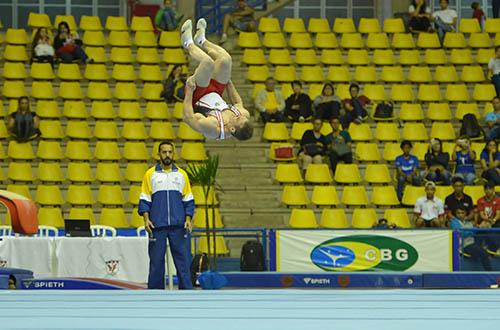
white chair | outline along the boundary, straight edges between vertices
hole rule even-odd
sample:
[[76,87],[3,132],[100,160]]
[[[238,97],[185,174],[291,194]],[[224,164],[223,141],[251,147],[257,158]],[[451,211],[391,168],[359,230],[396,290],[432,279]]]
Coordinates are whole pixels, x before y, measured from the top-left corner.
[[1,225],[0,226],[0,237],[3,236],[11,236],[12,234],[12,228],[11,226]]
[[100,225],[91,225],[90,229],[93,237],[116,237],[117,233],[116,234],[116,229],[110,226]]
[[143,236],[147,236],[147,233],[145,229],[145,226],[141,226],[136,229],[136,235],[139,237]]
[[[57,237],[58,235],[58,230],[56,227],[43,225],[39,225],[37,237],[48,237],[53,236]],[[53,235],[49,235],[52,233],[53,233]]]

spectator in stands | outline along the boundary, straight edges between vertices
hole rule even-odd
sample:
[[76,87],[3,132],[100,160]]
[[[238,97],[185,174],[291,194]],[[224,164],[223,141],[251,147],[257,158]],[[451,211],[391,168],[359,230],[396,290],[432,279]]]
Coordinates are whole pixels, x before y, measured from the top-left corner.
[[[478,260],[482,265],[485,271],[490,271],[492,270],[488,254],[482,246],[475,240],[473,231],[461,230],[461,242],[462,252],[467,255],[474,259]],[[473,228],[474,226],[473,222],[466,217],[466,210],[460,207],[455,210],[450,225],[451,229],[460,229]]]
[[301,149],[299,153],[299,160],[301,163],[303,169],[306,170],[309,164],[312,163],[318,164],[323,162],[323,158],[327,145],[326,138],[321,132],[321,130],[323,123],[320,119],[313,119],[313,130],[306,130],[303,135],[300,143]]
[[177,101],[181,103],[184,99],[184,90],[186,82],[187,75],[182,72],[182,65],[178,64],[173,67],[168,77],[163,83],[163,87],[164,89],[161,95],[166,101],[168,103]]
[[35,60],[41,62],[49,62],[53,68],[54,65],[54,57],[55,53],[51,43],[50,36],[49,36],[47,28],[42,27],[37,30],[33,39],[32,46],[32,61]]
[[455,176],[463,179],[466,185],[473,185],[476,177],[475,172],[474,166],[474,162],[476,158],[476,154],[471,148],[469,139],[466,137],[462,137],[458,139],[455,148],[455,153],[452,154],[452,160],[456,162]]
[[183,15],[178,15],[173,6],[172,0],[164,0],[163,4],[163,8],[162,8],[156,13],[155,20],[155,25],[159,30],[172,31],[176,30],[178,27],[180,22],[182,21]]
[[500,0],[492,0],[492,6],[493,18],[498,18],[500,17],[499,12],[500,14]]
[[409,140],[404,140],[400,145],[400,147],[403,152],[403,154],[395,158],[395,163],[397,174],[398,181],[397,186],[397,192],[399,200],[401,201],[406,183],[409,183],[415,186],[419,186],[422,184],[422,180],[418,172],[419,167],[419,163],[418,158],[414,155],[410,154],[412,148],[412,144]]
[[241,31],[252,32],[256,30],[256,23],[254,17],[254,9],[247,4],[246,0],[238,0],[238,5],[236,9],[231,13],[225,14],[223,22],[223,32],[220,41],[221,44],[227,40],[227,34],[230,26],[234,28]]
[[496,94],[499,98],[500,96],[500,46],[496,46],[495,49],[495,57],[490,59],[489,63],[488,64],[488,76],[491,76],[491,80],[494,86],[495,86]]
[[449,169],[449,164],[450,156],[447,152],[443,152],[442,147],[442,141],[437,138],[431,139],[428,152],[425,155],[425,161],[427,166],[427,170],[425,175],[423,175],[426,179],[430,181],[443,183],[445,185],[449,185],[451,180],[452,175]]
[[306,94],[302,92],[302,83],[299,81],[294,81],[291,83],[294,93],[287,98],[285,102],[285,114],[291,122],[303,122],[307,120],[311,120],[313,115],[312,110],[312,105],[310,97]]
[[[485,195],[478,200],[476,212],[477,212],[477,217],[476,222],[479,228],[500,228],[500,197],[496,196],[495,189],[495,184],[492,182],[487,182],[484,186]],[[494,255],[500,255],[498,252],[498,248],[500,245],[498,243],[498,239],[494,239],[493,234],[491,234],[492,236],[485,239],[487,246],[487,252]]]
[[350,134],[345,130],[341,130],[340,122],[338,118],[333,117],[330,121],[330,124],[332,128],[332,132],[326,136],[326,141],[328,148],[328,154],[330,161],[332,171],[335,173],[337,165],[339,161],[349,164],[353,163],[353,156],[351,148],[352,140]]
[[454,192],[445,198],[445,209],[447,212],[447,219],[451,219],[456,209],[460,207],[467,211],[466,215],[468,220],[474,220],[474,206],[472,198],[468,195],[464,193],[464,181],[459,177],[455,177],[452,181]]
[[497,185],[500,185],[500,154],[496,140],[488,140],[486,143],[484,148],[480,155],[480,161],[481,167],[483,171],[482,176],[485,180],[490,181]]
[[319,118],[323,120],[330,120],[333,118],[340,118],[341,100],[337,95],[334,95],[334,88],[333,84],[328,82],[323,87],[321,95],[317,96],[314,100],[313,105],[315,114],[315,118]]
[[393,229],[397,227],[395,224],[388,222],[388,220],[384,218],[380,219],[379,219],[377,223],[373,225],[372,229],[373,228],[376,229]]
[[281,93],[279,90],[275,89],[276,81],[272,77],[268,77],[265,82],[265,89],[261,90],[257,93],[255,103],[256,107],[260,113],[262,119],[264,123],[271,121],[272,122],[284,122],[284,116],[283,112],[285,108],[285,102]]
[[63,21],[59,23],[57,35],[55,36],[53,45],[56,51],[57,56],[65,63],[70,63],[75,60],[80,60],[85,63],[93,62],[91,58],[87,56],[83,49],[81,48],[82,42],[79,38],[78,34],[72,34],[69,27],[68,23]]
[[490,139],[500,139],[500,97],[496,96],[492,101],[493,106],[494,110],[493,112],[490,112],[485,115],[485,122],[489,130],[487,134],[487,138]]
[[30,107],[30,102],[29,97],[23,96],[18,99],[18,107],[17,111],[13,113],[8,116],[8,124],[7,122],[8,129],[14,137],[18,142],[25,142],[32,139],[37,137],[40,133],[39,128],[39,118],[35,112],[31,112]]
[[439,198],[435,196],[436,186],[434,182],[430,181],[425,184],[425,190],[426,196],[418,198],[415,204],[414,211],[415,216],[414,221],[417,228],[428,227],[441,227],[443,223],[444,213],[445,213],[444,208],[443,202]]
[[483,27],[483,21],[485,17],[485,14],[481,8],[481,6],[479,2],[474,2],[471,4],[471,8],[473,9],[472,19],[473,18],[477,19],[481,27],[482,25]]
[[433,13],[433,18],[435,27],[437,32],[442,46],[446,32],[451,32],[455,31],[456,24],[457,18],[457,13],[455,10],[448,8],[449,4],[449,0],[440,0],[440,10]]
[[344,129],[348,129],[352,122],[359,124],[367,117],[368,113],[366,109],[365,110],[366,105],[371,104],[371,100],[364,95],[359,95],[360,88],[358,84],[352,83],[349,88],[351,98],[344,100],[344,108],[346,112],[341,121],[342,125]]
[[426,4],[425,0],[412,0],[411,4],[409,7],[409,13],[410,17],[409,26],[410,31],[412,32],[416,31],[427,32],[431,30],[431,26],[430,22],[431,16],[431,8]]

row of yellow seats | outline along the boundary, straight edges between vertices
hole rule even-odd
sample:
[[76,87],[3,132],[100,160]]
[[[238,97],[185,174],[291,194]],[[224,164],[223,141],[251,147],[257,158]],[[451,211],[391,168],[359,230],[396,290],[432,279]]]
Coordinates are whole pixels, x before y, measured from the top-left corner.
[[[386,18],[383,22],[383,30],[381,27],[381,23],[378,18],[361,18],[357,30],[353,18],[341,18],[337,17],[334,21],[332,28],[333,32],[338,33],[353,33],[357,32],[365,34],[372,33],[377,33],[383,31],[387,33],[402,33],[406,30],[402,18]],[[307,31],[311,33],[327,33],[331,31],[328,19],[324,18],[309,18]],[[283,25],[283,31],[287,33],[302,32],[306,32],[304,21],[302,18],[285,18]],[[262,17],[259,22],[258,29],[261,32],[281,32],[281,27],[278,19],[270,17]],[[476,19],[472,19],[462,18],[459,23],[459,31],[463,33],[474,33],[481,32],[481,27]],[[485,22],[484,31],[490,33],[495,33],[500,32],[500,19],[487,18]]]
[[[411,207],[415,205],[417,199],[425,195],[425,191],[424,187],[422,187],[407,185],[405,188],[402,201],[402,204]],[[465,186],[464,193],[468,195],[472,198],[474,205],[477,205],[477,202],[480,198],[485,196],[484,187],[481,185],[477,185],[473,186]],[[436,186],[436,196],[444,202],[445,198],[449,195],[453,193],[453,188],[450,186]],[[496,186],[496,192],[498,193],[500,190],[500,186]]]
[[[140,64],[158,64],[161,62],[168,64],[187,64],[187,59],[184,50],[180,48],[164,48],[162,58],[156,48],[138,48],[135,57],[133,56],[131,47],[113,47],[110,52],[109,59],[112,63],[120,63],[127,64],[136,62]],[[7,45],[3,53],[3,58],[5,61],[16,62],[27,62],[32,57],[24,46],[14,45]],[[108,57],[107,53],[104,47],[92,47],[88,46],[84,48],[85,53],[96,63],[104,63],[108,62]]]
[[[155,121],[163,120],[167,121],[173,118],[180,120],[183,118],[182,109],[183,105],[180,101],[175,103],[172,110],[169,109],[169,105],[163,101],[147,101],[144,113],[141,109],[140,103],[136,101],[122,101],[118,103],[118,111],[115,111],[112,101],[91,101],[90,112],[87,110],[87,106],[83,100],[64,100],[62,113],[56,101],[52,100],[37,100],[35,113],[41,118],[58,119],[65,117],[68,119],[80,119],[84,120],[92,117],[97,120],[113,120],[119,118],[126,120],[142,120],[145,118]],[[7,108],[7,115],[17,111],[18,107],[18,99],[11,99]]]
[[[134,65],[130,64],[117,64],[113,65],[111,76],[104,64],[89,64],[85,66],[84,76],[82,76],[79,65],[75,63],[62,63],[58,65],[57,78],[62,81],[80,81],[84,78],[90,81],[107,81],[111,78],[117,81],[135,81],[138,79],[144,81],[163,81],[170,73],[172,69],[171,65],[168,66],[164,75],[162,68],[158,65],[142,64],[139,68],[139,74],[137,75]],[[21,62],[6,62],[3,67],[2,77],[7,80],[24,80],[30,77],[34,80],[54,80],[56,76],[51,65],[47,63],[36,62],[31,65],[29,73],[26,71],[25,64]],[[187,72],[187,66],[182,69]]]
[[394,34],[391,41],[386,33],[371,33],[366,37],[366,41],[360,33],[348,33],[342,34],[339,44],[335,35],[331,33],[322,33],[315,36],[314,41],[310,34],[306,33],[292,33],[288,41],[286,40],[285,35],[279,32],[271,32],[265,33],[261,41],[257,33],[253,32],[241,32],[238,38],[238,46],[241,48],[260,48],[263,46],[267,48],[280,48],[309,49],[314,47],[332,49],[330,48],[357,49],[365,48],[370,49],[386,49],[390,48],[399,49],[407,49],[420,48],[424,49],[446,48],[490,48],[500,44],[500,33],[497,33],[493,41],[488,33],[472,33],[467,40],[462,33],[447,33],[442,46],[437,33],[419,33],[416,43],[412,34],[408,33],[398,33]]
[[[318,226],[324,228],[337,228],[342,229],[351,227],[360,229],[371,228],[377,223],[378,219],[376,210],[371,208],[358,208],[353,211],[350,225],[348,221],[344,209],[329,208],[323,209],[320,219],[319,226],[314,211],[310,209],[302,209],[296,208],[291,211],[289,222],[289,226],[293,228],[317,228]],[[397,208],[399,209],[385,209],[384,217],[390,222],[400,228],[411,228],[412,226],[406,209]]]

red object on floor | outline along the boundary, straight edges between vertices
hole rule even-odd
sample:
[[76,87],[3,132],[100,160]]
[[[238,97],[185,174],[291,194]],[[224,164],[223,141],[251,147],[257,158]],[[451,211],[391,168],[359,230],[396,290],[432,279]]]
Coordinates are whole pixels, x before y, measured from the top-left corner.
[[5,205],[8,209],[10,214],[13,232],[28,235],[32,235],[38,233],[38,227],[37,208],[34,202],[24,196],[4,190],[0,190],[0,203]]

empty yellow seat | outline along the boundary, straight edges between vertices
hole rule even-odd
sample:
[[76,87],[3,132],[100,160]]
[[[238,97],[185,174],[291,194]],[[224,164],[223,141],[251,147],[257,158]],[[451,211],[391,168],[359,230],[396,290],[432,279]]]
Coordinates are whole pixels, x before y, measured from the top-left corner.
[[473,18],[461,18],[459,25],[459,31],[463,33],[476,33],[481,32],[481,28],[477,19]]
[[295,63],[299,65],[317,65],[318,63],[318,57],[317,59],[316,53],[314,49],[298,49],[296,52],[295,59]]
[[38,170],[37,175],[40,181],[43,182],[61,182],[65,180],[65,178],[62,173],[60,165],[60,163],[56,162],[40,162],[38,166]]
[[64,225],[64,220],[62,214],[61,208],[41,207],[38,210],[38,217],[39,225],[52,226],[58,228],[64,228],[65,224]]
[[357,31],[356,30],[353,19],[351,18],[341,18],[337,17],[334,22],[333,29],[334,33],[354,33]]
[[26,96],[27,95],[25,90],[24,81],[14,80],[16,81],[8,80],[3,82],[3,86],[2,93],[5,98],[9,98],[18,99],[22,96]]
[[285,124],[283,123],[273,123],[269,122],[265,124],[264,128],[263,137],[265,140],[272,141],[285,141],[289,139],[289,136],[287,128]]
[[125,179],[130,182],[142,182],[144,175],[144,173],[148,170],[148,166],[147,163],[128,162],[126,167],[125,174]]
[[122,137],[126,139],[127,140],[146,140],[148,137],[144,124],[142,121],[132,121],[128,120],[124,122],[122,130]]
[[459,120],[462,120],[463,116],[467,114],[472,114],[477,117],[476,118],[480,119],[481,115],[479,111],[477,103],[459,103],[457,106],[456,112],[455,114],[455,118]]
[[474,203],[474,205],[477,205],[477,201],[482,197],[484,196],[484,190],[483,186],[465,186],[464,191],[465,194],[469,195],[472,199]]
[[180,32],[178,31],[162,31],[160,35],[160,39],[159,44],[162,47],[173,48],[177,48],[181,47]]
[[375,134],[375,138],[380,141],[398,141],[400,138],[399,130],[398,126],[394,123],[391,123],[379,122],[376,127]]
[[263,46],[267,48],[286,48],[287,44],[285,39],[282,33],[278,32],[268,32],[264,34],[263,42]]
[[371,130],[369,125],[365,123],[361,123],[363,124],[356,124],[350,125],[348,131],[353,141],[369,141],[373,138]]
[[302,71],[301,73],[300,80],[301,80],[308,83],[315,82],[323,82],[324,80],[322,68],[318,66],[304,66],[306,67],[302,67]]
[[140,108],[140,104],[138,102],[132,101],[123,101],[119,103],[118,114],[119,117],[125,120],[139,120],[143,119],[143,116]]
[[94,199],[92,193],[88,185],[71,185],[68,187],[66,200],[69,204],[76,205],[93,205]]
[[362,38],[361,34],[357,33],[344,33],[341,38],[341,44],[340,42],[341,47],[345,49],[356,48],[362,48],[364,47]]
[[67,179],[72,182],[89,182],[94,181],[94,179],[89,163],[81,162],[69,162],[68,165],[67,175]]
[[150,155],[149,155],[144,142],[134,142],[128,141],[124,143],[123,158],[129,161],[146,161],[150,159]]
[[95,152],[94,150],[95,158],[101,161],[117,161],[121,159],[121,156],[119,152],[117,143],[115,142],[99,141],[96,143]]
[[93,101],[91,107],[91,116],[95,118],[96,119],[103,119],[105,120],[110,119],[114,120],[116,118],[116,114],[113,105],[110,101]]
[[411,49],[415,48],[415,43],[413,38],[411,34],[409,33],[394,33],[392,41],[391,46],[396,49]]
[[135,32],[140,31],[152,31],[154,30],[153,25],[149,16],[133,16],[132,19],[130,29]]
[[261,42],[257,33],[255,32],[243,32],[243,31],[239,33],[238,40],[238,46],[241,48],[260,48],[261,46]]
[[491,33],[499,33],[500,31],[500,18],[488,18],[485,20],[484,31],[484,32]]
[[80,83],[78,82],[70,82],[64,81],[60,83],[59,90],[59,97],[60,97],[66,100],[67,99],[83,99],[83,94],[80,87]]
[[117,81],[135,81],[136,77],[134,66],[129,64],[116,64],[113,66],[112,77],[112,78],[116,80]]
[[446,88],[445,96],[446,100],[453,102],[465,102],[469,100],[469,96],[467,86],[464,84],[448,84]]
[[102,140],[117,140],[120,136],[116,123],[113,121],[96,121],[94,131],[94,135],[97,139]]
[[448,103],[430,103],[429,106],[427,113],[427,118],[433,121],[450,121],[451,119],[451,111]]
[[400,155],[401,153],[400,144],[396,142],[392,143],[384,143],[383,159],[388,162],[394,162],[396,157]]
[[370,61],[368,55],[367,50],[365,49],[350,49],[348,52],[347,59],[347,63],[351,65],[368,65]]
[[268,32],[280,32],[281,30],[280,24],[278,19],[277,18],[269,17],[262,17],[259,21],[258,27],[258,31],[265,33]]
[[88,46],[84,48],[86,53],[94,62],[95,63],[105,63],[107,60],[107,56],[103,47],[88,47]]
[[20,62],[24,62],[28,61],[28,57],[27,55],[25,46],[15,45],[7,45],[6,47],[5,45],[3,56],[4,60],[9,61]]
[[[365,180],[370,184],[390,184],[392,181],[388,168],[386,164],[368,164],[365,171]],[[392,160],[393,161],[395,160],[395,156]]]
[[305,206],[310,203],[305,187],[301,185],[295,186],[290,185],[286,185],[283,189],[281,201],[284,205],[289,206]]
[[401,108],[399,118],[404,121],[422,121],[424,118],[424,114],[422,108],[420,104],[404,103],[401,106]]
[[[58,69],[58,78],[62,80],[81,80],[82,78],[78,64],[74,63],[60,63]],[[48,65],[47,70],[50,65],[51,64],[45,63],[44,63],[44,65]]]
[[355,150],[355,154],[358,161],[365,162],[376,162],[380,160],[381,158],[378,148],[377,144],[375,143],[363,143],[361,142],[356,144]]
[[339,199],[335,187],[330,185],[327,186],[317,185],[313,189],[312,196],[311,200],[314,205],[319,206],[334,206],[339,204]]
[[58,185],[38,185],[37,188],[35,200],[38,204],[43,205],[50,205],[59,206],[65,203],[61,193],[60,189]]
[[8,28],[5,36],[5,40],[7,44],[20,45],[26,45],[28,42],[28,36],[25,30],[24,29],[20,29]]
[[160,101],[164,99],[161,96],[162,91],[163,93],[164,88],[162,84],[161,83],[147,82],[145,83],[144,83],[142,92],[141,96],[144,100],[149,101]]
[[80,19],[80,29],[86,31],[102,31],[103,29],[100,19],[98,16],[90,16],[82,15]]
[[405,188],[403,195],[402,202],[403,205],[414,207],[415,204],[417,199],[423,196],[425,196],[425,192],[424,187],[420,187],[408,185],[406,185]]
[[372,193],[372,204],[379,206],[396,206],[400,205],[394,186],[374,186]]
[[188,162],[190,161],[197,162],[205,160],[207,157],[205,149],[203,143],[195,142],[185,142],[182,144],[181,151],[181,158]]
[[360,19],[358,29],[359,32],[365,34],[373,33],[377,33],[381,30],[379,22],[380,21],[376,18],[364,18],[364,17]]
[[418,34],[417,45],[420,48],[441,48],[441,44],[438,37],[437,33],[431,33],[423,32]]
[[347,66],[330,66],[328,72],[327,78],[329,81],[336,82],[350,82],[352,79],[352,77]]
[[[210,188],[208,192],[208,196],[205,196],[203,189],[200,185],[194,185],[191,187],[192,191],[195,202],[195,205],[205,206],[206,202],[209,205],[218,205],[219,203],[217,197],[212,188]],[[218,213],[218,209],[216,209],[216,213]],[[195,215],[196,217],[196,213],[195,211]],[[204,213],[204,211],[201,212]]]
[[288,49],[271,49],[269,53],[269,63],[273,64],[274,65],[288,65],[292,64],[292,60]]
[[358,66],[357,68],[356,66],[354,78],[357,82],[365,83],[368,82],[373,82],[377,81],[377,76],[376,72],[375,67],[371,66],[367,67],[363,66]]
[[421,84],[419,87],[418,94],[418,98],[420,101],[427,102],[438,102],[441,100],[441,96],[440,89],[439,85],[433,84]]
[[427,132],[423,123],[404,123],[402,135],[404,140],[417,141],[424,141],[428,140]]
[[204,136],[200,133],[194,130],[188,125],[184,122],[181,122],[178,129],[177,136],[179,138],[182,140],[195,141],[202,141],[204,140]]
[[436,82],[443,83],[450,83],[457,82],[458,80],[458,76],[456,70],[454,66],[437,66],[435,70],[434,78]]
[[80,207],[70,208],[69,216],[68,219],[71,220],[71,219],[78,220],[89,220],[91,225],[96,224],[96,222],[92,207],[82,208]]
[[[28,185],[21,184],[15,183],[17,184],[11,184],[7,185],[6,190],[23,196],[29,199],[32,199],[31,193],[29,188]],[[11,217],[7,218],[7,222],[9,222],[10,218]]]
[[323,210],[320,219],[320,227],[325,228],[337,228],[341,229],[348,228],[347,218],[343,209],[332,209],[328,208]]
[[152,120],[168,120],[172,117],[171,116],[168,105],[164,102],[149,102],[146,104],[145,117]]
[[308,32],[296,32],[291,34],[289,41],[289,46],[292,48],[297,48],[308,49],[313,47],[312,39],[311,38]]
[[316,48],[321,49],[329,49],[336,48],[338,47],[338,43],[336,37],[333,33],[318,33],[315,38],[314,44]]
[[256,49],[248,48],[244,50],[242,59],[242,63],[249,65],[266,65],[267,61],[263,51],[262,49]]
[[54,28],[57,29],[59,24],[62,22],[66,22],[69,26],[70,30],[75,31],[77,30],[77,27],[76,22],[74,16],[70,15],[57,15],[54,21]]
[[309,18],[308,29],[309,33],[329,33],[330,31],[329,23],[327,19],[323,18]]
[[64,133],[61,126],[61,121],[59,120],[41,120],[40,123],[39,129],[41,133],[41,137],[44,139],[63,139],[64,137]]
[[114,31],[123,31],[128,30],[128,27],[126,22],[125,17],[119,16],[107,16],[105,27],[107,30]]
[[64,157],[61,147],[59,143],[60,142],[50,141],[40,141],[38,147],[37,153],[37,157],[43,160],[62,160]]
[[93,158],[90,152],[89,145],[88,147],[88,142],[80,141],[68,141],[66,149],[65,156],[71,160],[80,161],[87,161]]
[[49,81],[33,81],[32,86],[31,92],[31,96],[36,99],[54,99],[56,96],[53,89],[52,83]]
[[[452,49],[450,57],[450,63],[456,65],[465,65],[472,64],[472,57],[471,50],[469,49]],[[479,53],[481,50],[479,50],[478,55]]]
[[300,141],[305,131],[310,130],[314,127],[313,126],[311,122],[305,122],[303,123],[297,122],[292,124],[292,128],[291,133],[290,135],[292,139],[296,141]]
[[[137,49],[136,60],[139,64],[158,64],[160,61],[160,57],[156,48],[149,48],[141,47]],[[181,49],[174,48],[172,49],[165,49],[164,54],[164,61],[167,57],[171,57],[170,61],[177,63],[184,63],[181,61],[185,61],[185,55]],[[179,60],[178,56],[179,52],[181,54],[182,60]]]
[[410,69],[408,76],[408,80],[411,82],[416,83],[424,83],[432,81],[432,78],[431,73],[429,67],[425,66],[412,66]]
[[393,50],[389,49],[376,49],[373,54],[373,63],[376,65],[390,66],[389,67],[395,64],[394,54]]
[[401,50],[400,52],[399,61],[401,65],[419,65],[421,62],[420,54],[418,50]]
[[187,64],[187,59],[185,54],[183,50],[179,48],[175,48],[171,49],[165,49],[163,55],[163,61],[167,64]]
[[7,153],[8,157],[14,160],[31,160],[35,158],[35,157],[31,144],[31,142],[23,142],[21,143],[14,140],[10,140],[8,147],[8,151]]
[[[17,80],[23,80],[27,78],[27,74],[26,72],[24,63],[18,62],[5,62],[3,70],[2,77],[6,79]],[[39,63],[35,63],[33,64],[37,64]],[[51,65],[47,63],[49,66]],[[32,71],[33,73],[33,68]]]
[[104,205],[121,205],[125,203],[125,202],[120,185],[109,185],[103,184],[99,186],[98,197],[98,202]]
[[496,94],[494,86],[491,84],[476,84],[474,87],[473,94],[472,96],[475,101],[482,102],[487,102],[491,101]]
[[99,47],[103,47],[106,45],[106,41],[104,35],[102,31],[86,31],[83,36],[82,40],[84,45],[88,46]]
[[118,163],[110,163],[100,162],[97,164],[96,175],[96,179],[101,182],[110,183],[117,183],[119,189],[119,183],[124,179],[120,171]]
[[330,170],[327,164],[309,164],[306,170],[305,177],[305,181],[309,183],[316,184],[328,184],[334,182],[331,175]]
[[[208,227],[210,228],[214,228],[214,219],[215,221],[215,228],[224,228],[220,212],[218,208],[208,208],[208,216],[204,208],[199,208],[195,210],[193,222],[193,226],[196,228],[206,228],[206,221],[208,217]],[[199,205],[204,205],[203,203]]]
[[153,121],[151,125],[149,135],[152,139],[157,140],[174,140],[176,136],[173,130],[171,122],[167,122]]
[[381,80],[385,82],[394,83],[400,83],[404,81],[404,74],[402,68],[399,66],[384,66],[382,69],[381,76]]
[[342,198],[342,203],[347,206],[364,206],[368,204],[368,199],[366,191],[364,186],[345,186],[343,191]]
[[247,75],[247,79],[252,82],[264,82],[269,76],[269,68],[265,65],[252,65],[248,67]]
[[400,18],[385,18],[384,20],[383,31],[387,33],[403,33],[405,32],[405,28],[403,20]]
[[384,85],[380,84],[366,84],[364,88],[364,93],[367,97],[373,101],[377,102],[381,101],[386,100],[385,87]]
[[49,28],[49,30],[52,26],[49,16],[46,14],[31,12],[30,11],[28,18],[28,26],[34,28]]
[[320,62],[325,65],[341,65],[345,62],[344,61],[341,51],[337,49],[325,49],[321,51]]
[[361,229],[366,228],[372,228],[377,222],[377,217],[375,209],[355,209],[352,216],[352,227]]
[[109,35],[109,39],[108,40],[109,44],[113,47],[130,47],[131,45],[130,36],[128,32],[126,31],[111,31]]
[[289,221],[289,226],[293,228],[316,228],[318,227],[315,215],[313,211],[309,209],[292,209]]
[[125,216],[124,210],[121,208],[102,208],[99,220],[99,224],[109,226],[115,228],[128,228],[129,224]]
[[118,82],[115,87],[114,96],[119,100],[126,100],[135,101],[139,98],[138,95],[136,85],[135,83],[127,82]]
[[102,101],[111,99],[111,93],[109,89],[109,86],[107,82],[104,82],[90,81],[87,90],[87,97],[91,100],[102,100]]
[[93,136],[90,130],[90,128],[87,122],[88,121],[74,120],[70,120],[67,122],[66,131],[66,136],[71,139],[91,139]]
[[469,47],[474,48],[490,48],[492,45],[492,39],[490,38],[488,33],[472,33],[469,38]]
[[131,49],[126,47],[114,47],[111,49],[110,60],[114,63],[132,63],[133,61],[132,52],[131,54]]
[[466,41],[464,36],[463,33],[457,33],[447,32],[444,39],[443,46],[446,48],[463,48],[467,47]]
[[386,209],[385,213],[384,214],[384,218],[388,220],[389,223],[396,225],[397,228],[412,228],[408,214],[406,209],[402,208],[394,209],[389,208],[391,209]]
[[455,140],[456,136],[452,123],[448,122],[447,123],[439,122],[434,122],[432,125],[430,135],[431,138],[438,138],[442,140],[442,141]]
[[389,42],[389,40],[386,34],[387,33],[370,33],[367,38],[366,45],[368,48],[373,49],[385,49],[390,47]]
[[357,164],[338,164],[336,168],[335,173],[334,179],[337,183],[346,184],[357,184],[361,182],[361,176]]
[[485,77],[484,72],[481,66],[477,65],[478,66],[464,66],[462,70],[461,76],[461,80],[467,83],[478,83],[486,81]]

